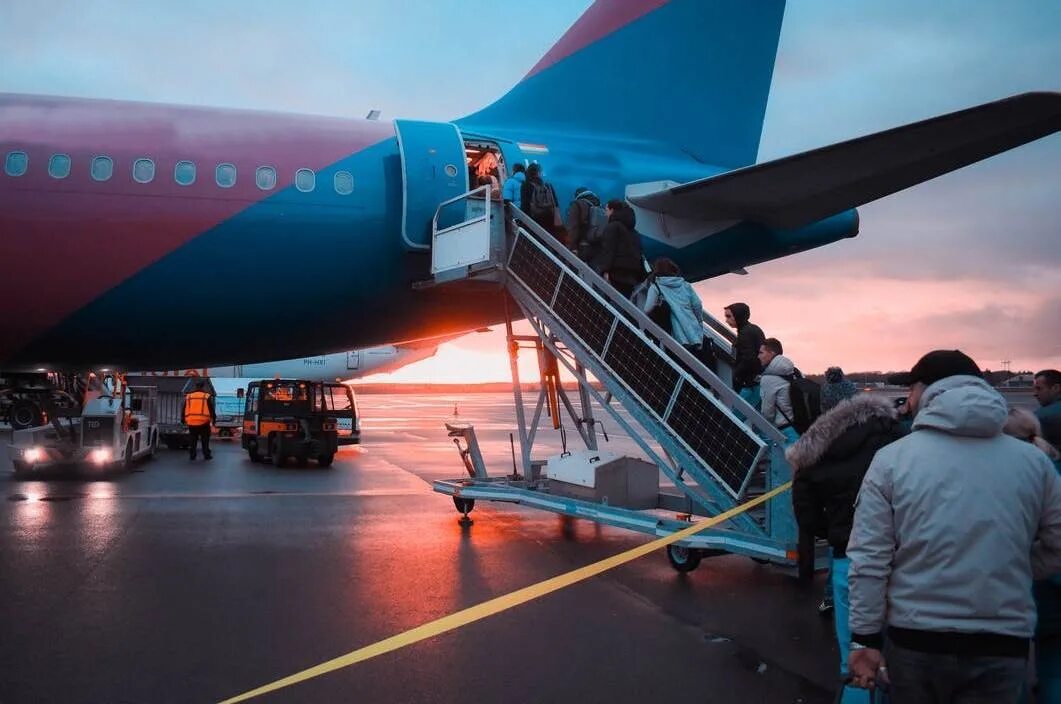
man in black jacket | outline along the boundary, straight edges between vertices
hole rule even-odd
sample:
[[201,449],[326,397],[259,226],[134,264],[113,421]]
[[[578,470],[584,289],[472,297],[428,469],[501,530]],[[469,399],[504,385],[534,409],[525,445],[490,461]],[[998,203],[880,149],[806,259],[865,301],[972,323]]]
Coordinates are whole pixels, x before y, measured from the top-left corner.
[[632,209],[621,199],[612,199],[607,204],[606,210],[608,222],[604,229],[601,251],[591,264],[596,271],[603,276],[624,296],[629,298],[633,290],[645,277],[640,237],[635,230],[636,217]]
[[760,402],[757,377],[761,374],[762,369],[758,354],[766,336],[760,327],[750,322],[750,308],[746,303],[738,302],[724,308],[726,324],[737,330],[737,341],[735,347],[735,361],[733,369],[733,387],[745,400],[758,409]]
[[[795,516],[801,533],[811,539],[799,541],[801,545],[814,542],[811,535],[828,539],[832,557],[829,577],[833,591],[835,628],[841,658],[841,674],[846,676],[851,638],[849,615],[847,546],[854,518],[855,504],[863,479],[877,451],[902,436],[895,407],[887,398],[866,394],[842,401],[818,419],[785,453],[794,473],[792,497]],[[851,688],[844,692],[841,702],[865,701],[865,694]]]

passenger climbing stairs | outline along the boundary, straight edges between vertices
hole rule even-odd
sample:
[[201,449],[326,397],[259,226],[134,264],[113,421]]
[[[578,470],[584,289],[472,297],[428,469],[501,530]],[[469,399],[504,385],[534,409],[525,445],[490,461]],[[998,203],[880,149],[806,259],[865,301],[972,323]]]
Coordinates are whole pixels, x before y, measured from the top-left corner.
[[[790,470],[783,456],[784,436],[733,391],[729,383],[733,338],[722,324],[712,318],[705,325],[705,335],[721,353],[715,374],[557,240],[512,204],[502,205],[484,187],[440,206],[433,228],[432,285],[491,282],[505,289],[535,332],[537,346],[566,367],[579,380],[584,414],[563,398],[590,452],[598,450],[588,395],[611,413],[674,487],[662,487],[655,508],[634,510],[601,502],[558,495],[530,452],[547,392],[544,388],[531,423],[526,424],[520,387],[515,385],[522,471],[506,477],[491,477],[482,462],[472,427],[451,425],[449,434],[469,445],[463,450],[469,477],[436,482],[434,490],[454,496],[458,509],[467,512],[477,499],[508,501],[660,535],[677,530],[695,516],[715,516],[790,480]],[[797,536],[789,498],[783,496],[679,544],[670,559],[698,558],[714,551],[734,552],[789,565],[794,564]],[[509,319],[510,349],[524,339],[513,334]]]

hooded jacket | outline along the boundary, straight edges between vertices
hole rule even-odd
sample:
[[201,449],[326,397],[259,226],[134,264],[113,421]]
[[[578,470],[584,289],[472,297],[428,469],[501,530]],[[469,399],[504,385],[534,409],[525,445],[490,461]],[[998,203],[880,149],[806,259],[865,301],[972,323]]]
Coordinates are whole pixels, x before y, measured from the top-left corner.
[[522,204],[521,199],[521,189],[523,184],[526,179],[526,173],[521,171],[515,173],[506,180],[503,186],[502,193],[502,197],[504,201],[509,201]]
[[786,450],[786,457],[794,472],[792,495],[795,516],[800,529],[828,539],[835,558],[844,558],[854,516],[855,501],[864,476],[878,450],[902,436],[897,419],[897,411],[889,399],[874,395],[864,395],[841,402],[818,418],[798,441]]
[[671,319],[671,335],[679,343],[686,346],[701,345],[703,341],[703,312],[702,303],[690,284],[681,276],[652,277],[646,286],[647,295],[643,307],[644,312],[651,312],[658,305],[660,294],[669,306]]
[[644,279],[643,257],[640,238],[635,229],[636,217],[633,210],[627,206],[613,211],[604,230],[601,251],[592,264],[595,270],[600,274],[608,273],[614,281],[632,285],[636,284]]
[[791,424],[794,417],[790,393],[790,381],[786,377],[795,373],[795,367],[791,360],[783,355],[776,355],[763,371],[760,382],[761,404],[761,411],[763,416],[777,427],[782,428]]
[[854,641],[879,649],[883,627],[888,624],[890,638],[901,647],[933,652],[1020,656],[1033,632],[1037,615],[1032,598],[1032,579],[1061,571],[1061,480],[1044,453],[1032,445],[1001,433],[1008,409],[1002,396],[981,379],[970,376],[951,376],[929,386],[924,392],[910,435],[878,451],[863,481],[847,551],[850,564],[850,623]]
[[734,350],[736,360],[733,369],[733,386],[735,390],[755,386],[757,376],[761,373],[762,369],[757,355],[762,344],[765,340],[765,336],[760,327],[750,322],[750,309],[747,304],[739,302],[726,306],[731,312],[737,324],[737,340]]

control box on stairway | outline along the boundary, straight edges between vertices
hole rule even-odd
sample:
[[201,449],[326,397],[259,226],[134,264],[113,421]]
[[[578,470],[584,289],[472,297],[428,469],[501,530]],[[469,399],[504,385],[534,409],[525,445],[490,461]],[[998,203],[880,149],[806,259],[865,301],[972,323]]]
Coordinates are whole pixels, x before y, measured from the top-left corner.
[[647,509],[656,508],[659,496],[659,470],[655,465],[637,458],[619,455],[613,452],[585,450],[550,456],[542,472],[549,480],[549,493],[631,509]]

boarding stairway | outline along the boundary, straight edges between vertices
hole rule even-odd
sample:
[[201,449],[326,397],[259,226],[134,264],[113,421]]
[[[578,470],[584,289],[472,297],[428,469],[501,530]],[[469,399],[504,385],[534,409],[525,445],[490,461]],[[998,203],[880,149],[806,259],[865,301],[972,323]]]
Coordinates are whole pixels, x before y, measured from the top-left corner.
[[[659,508],[709,516],[718,514],[787,482],[792,475],[783,455],[784,437],[774,426],[736,394],[729,383],[733,336],[717,319],[705,323],[705,335],[721,352],[716,375],[575,255],[514,205],[495,202],[485,187],[442,205],[434,221],[433,284],[487,282],[503,286],[546,346],[630,435],[677,489],[678,496],[661,491]],[[721,540],[727,550],[755,555],[769,545],[774,556],[791,558],[797,532],[788,499],[766,503],[725,523],[730,538]],[[525,485],[533,489],[539,476],[524,449]],[[620,404],[642,429],[633,428],[613,405]],[[457,496],[453,485],[437,482],[435,489]],[[604,389],[603,393],[590,383],[590,374]]]

